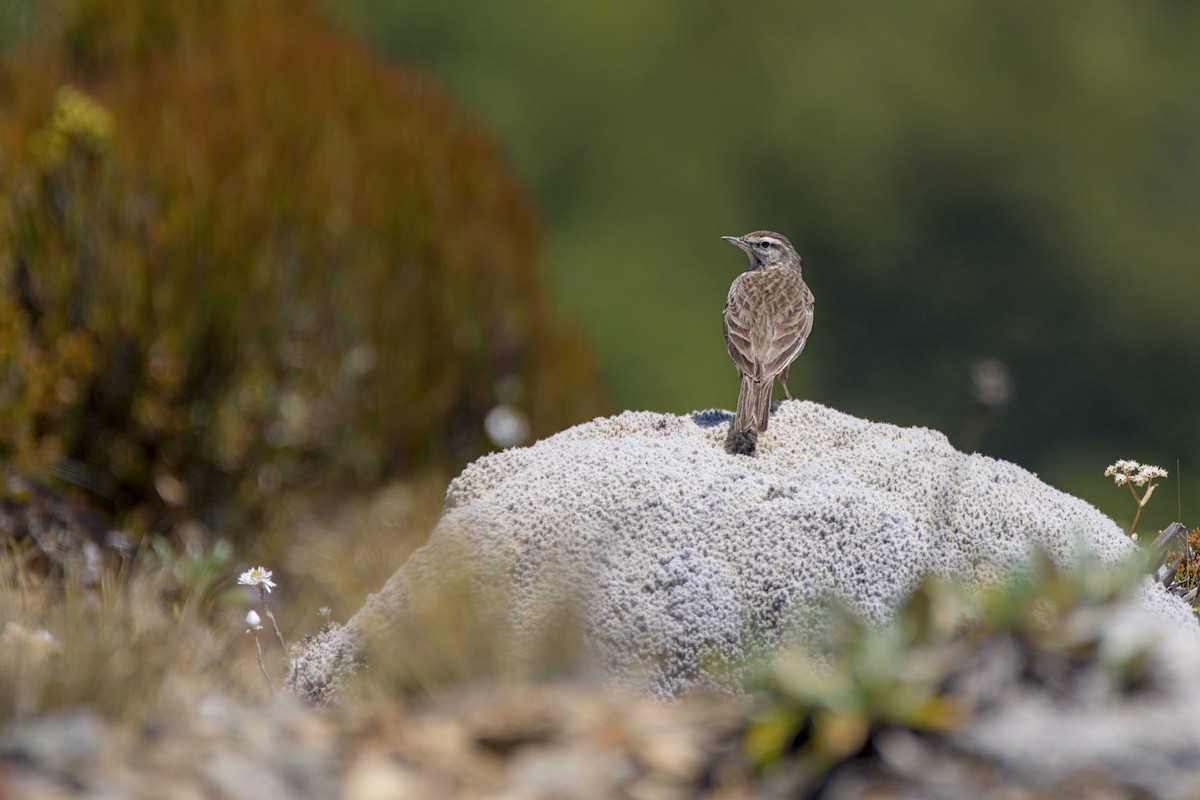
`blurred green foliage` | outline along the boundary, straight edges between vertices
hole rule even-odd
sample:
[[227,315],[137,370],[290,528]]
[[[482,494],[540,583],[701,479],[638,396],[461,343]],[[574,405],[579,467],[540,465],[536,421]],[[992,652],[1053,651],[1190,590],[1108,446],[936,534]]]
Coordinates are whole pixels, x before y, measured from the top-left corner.
[[744,740],[748,754],[762,769],[788,765],[805,784],[865,752],[882,731],[900,729],[935,736],[969,726],[974,719],[1027,693],[1045,692],[1067,702],[1091,691],[1090,699],[1133,695],[1153,687],[1152,636],[1140,641],[1112,625],[1115,609],[1133,601],[1149,567],[1141,554],[1119,565],[1103,565],[1084,550],[1071,568],[1057,568],[1045,553],[1037,552],[1009,581],[977,590],[930,577],[900,605],[895,621],[883,628],[870,627],[845,608],[830,607],[827,622],[828,640],[810,652],[794,645],[763,661],[749,683],[758,696],[758,712]]
[[1148,460],[1172,470],[1150,523],[1177,517],[1174,466],[1182,460],[1184,518],[1200,508],[1200,343],[1196,322],[1200,285],[1200,8],[1196,3],[1122,0],[1100,4],[934,0],[885,4],[859,0],[666,0],[586,5],[525,0],[495,4],[441,0],[326,0],[401,62],[434,66],[504,139],[543,209],[557,290],[593,332],[618,404],[666,411],[734,405],[737,381],[721,340],[720,312],[727,288],[745,259],[716,236],[773,227],[797,241],[817,303],[814,334],[793,372],[793,390],[851,413],[958,434],[969,412],[968,371],[975,360],[994,356],[1008,363],[1017,391],[980,442],[984,451],[1018,461],[1128,521],[1128,510],[1100,475],[1116,457]]
[[23,20],[20,41],[5,48],[0,75],[0,455],[17,473],[65,479],[136,531],[168,531],[181,520],[197,520],[226,534],[246,534],[272,500],[288,492],[367,488],[401,472],[455,468],[489,448],[482,420],[499,402],[518,408],[538,437],[596,414],[601,405],[590,352],[551,312],[537,267],[537,229],[531,208],[494,142],[427,77],[385,67],[305,2],[212,0],[64,0],[45,4],[33,23],[10,8],[4,18]]

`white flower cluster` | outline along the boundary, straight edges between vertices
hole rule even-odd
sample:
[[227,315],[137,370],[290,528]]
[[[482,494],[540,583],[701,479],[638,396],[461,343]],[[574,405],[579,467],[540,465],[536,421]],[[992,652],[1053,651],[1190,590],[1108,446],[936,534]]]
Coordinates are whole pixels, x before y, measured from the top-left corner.
[[1168,477],[1168,472],[1160,467],[1148,464],[1144,464],[1131,460],[1118,460],[1105,469],[1104,475],[1113,478],[1116,485],[1124,485],[1130,483],[1141,487],[1155,478]]

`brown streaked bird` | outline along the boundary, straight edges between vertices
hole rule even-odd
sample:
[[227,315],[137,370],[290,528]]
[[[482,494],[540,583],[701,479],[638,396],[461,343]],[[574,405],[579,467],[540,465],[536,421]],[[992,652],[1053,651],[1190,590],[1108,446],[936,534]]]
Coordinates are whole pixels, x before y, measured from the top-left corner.
[[754,435],[767,429],[774,379],[780,376],[786,399],[792,399],[786,383],[789,366],[802,352],[812,327],[814,296],[802,278],[800,257],[789,240],[781,234],[769,231],[755,231],[740,237],[720,237],[741,249],[749,256],[750,268],[733,281],[724,310],[724,329],[728,351],[741,376],[741,386],[731,435],[749,432]]

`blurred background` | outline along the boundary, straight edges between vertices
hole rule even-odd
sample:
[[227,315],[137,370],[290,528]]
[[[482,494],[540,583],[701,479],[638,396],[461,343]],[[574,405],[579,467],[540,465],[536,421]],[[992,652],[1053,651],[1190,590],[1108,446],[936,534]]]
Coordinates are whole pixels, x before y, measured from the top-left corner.
[[[753,0],[741,3],[662,0],[590,6],[534,0],[497,4],[432,1],[336,0],[333,8],[398,64],[433,69],[503,142],[542,217],[547,269],[556,295],[594,341],[615,406],[678,412],[735,404],[737,379],[723,347],[718,314],[744,257],[716,237],[762,228],[783,231],[797,244],[818,303],[814,332],[789,382],[797,394],[870,419],[936,428],[989,454],[1012,460],[1128,520],[1133,502],[1100,474],[1117,457],[1157,463],[1172,472],[1148,510],[1161,521],[1177,515],[1176,460],[1181,464],[1184,516],[1200,508],[1200,5],[1174,2],[1079,4],[937,0],[884,4],[855,0]],[[981,430],[972,392],[972,367],[987,358],[1003,362],[1012,395]]]
[[257,524],[280,495],[330,496],[429,472],[448,477],[485,450],[625,408],[679,413],[735,404],[738,380],[724,348],[719,312],[745,257],[717,237],[768,227],[795,241],[818,304],[814,332],[789,381],[794,394],[873,420],[938,428],[964,448],[1015,461],[1125,521],[1134,502],[1101,473],[1118,457],[1155,463],[1169,470],[1141,528],[1200,512],[1200,5],[1165,1],[1076,4],[834,0],[580,4],[547,2],[188,0],[0,0],[0,168],[1,408],[0,450],[12,469],[65,483],[137,531]]

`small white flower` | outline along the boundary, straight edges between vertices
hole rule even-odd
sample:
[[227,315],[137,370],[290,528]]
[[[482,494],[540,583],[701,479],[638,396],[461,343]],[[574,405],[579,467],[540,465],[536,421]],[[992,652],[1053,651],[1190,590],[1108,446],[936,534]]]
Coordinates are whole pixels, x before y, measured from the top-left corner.
[[1139,541],[1138,533],[1134,532],[1136,533],[1131,534],[1130,538],[1135,542]]
[[1119,473],[1127,475],[1137,470],[1140,465],[1136,461],[1120,459],[1109,466],[1104,472],[1105,476],[1113,476]]
[[243,573],[239,577],[238,583],[243,585],[258,586],[263,587],[268,593],[277,585],[269,579],[271,579],[273,572],[260,565]]
[[1143,480],[1151,480],[1155,478],[1168,476],[1168,472],[1160,467],[1154,465],[1144,464],[1139,467],[1138,477]]
[[1155,478],[1167,476],[1167,472],[1161,468],[1153,465],[1145,464],[1140,465],[1135,473],[1128,476],[1133,483],[1138,486],[1142,486]]
[[1113,478],[1116,485],[1124,485],[1131,483],[1137,486],[1142,486],[1155,478],[1167,476],[1167,472],[1161,468],[1153,465],[1145,464],[1132,460],[1121,459],[1116,461],[1104,470],[1104,475]]
[[261,619],[259,615],[254,610],[250,610],[247,614],[245,620],[250,629],[255,631],[262,630]]

